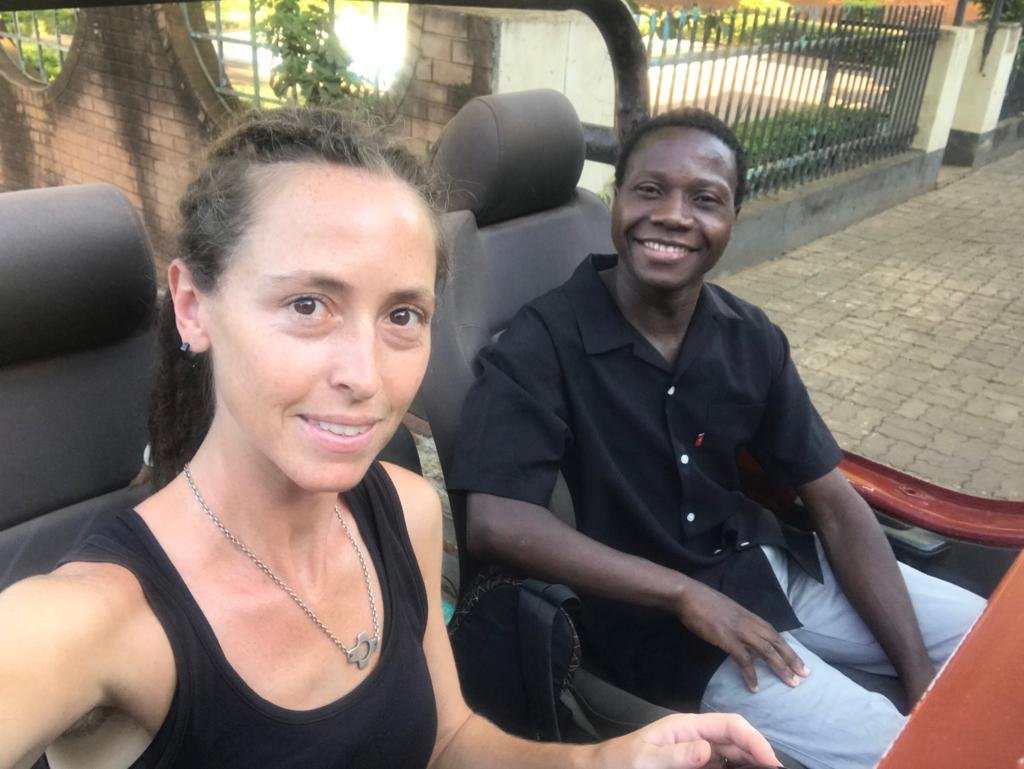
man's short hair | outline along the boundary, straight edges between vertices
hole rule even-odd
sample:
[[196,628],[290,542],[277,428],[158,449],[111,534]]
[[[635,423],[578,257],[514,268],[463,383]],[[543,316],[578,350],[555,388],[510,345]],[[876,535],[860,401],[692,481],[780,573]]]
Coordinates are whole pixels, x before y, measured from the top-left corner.
[[637,126],[625,139],[620,148],[615,168],[615,184],[616,190],[621,186],[628,161],[635,149],[649,134],[664,128],[689,128],[702,131],[716,137],[732,150],[735,161],[737,181],[734,191],[735,207],[739,208],[747,192],[747,161],[746,154],[734,131],[716,116],[702,109],[689,107],[670,111],[649,119]]

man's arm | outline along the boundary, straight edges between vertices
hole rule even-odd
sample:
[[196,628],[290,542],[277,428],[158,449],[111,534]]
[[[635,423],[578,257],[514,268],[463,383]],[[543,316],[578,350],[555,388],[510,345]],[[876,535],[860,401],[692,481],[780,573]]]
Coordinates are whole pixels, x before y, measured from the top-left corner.
[[734,657],[752,691],[757,689],[753,660],[760,657],[786,682],[794,687],[810,671],[771,625],[720,593],[676,571],[607,546],[566,525],[544,507],[512,499],[473,492],[467,498],[468,544],[471,553],[484,560],[503,563],[531,576],[566,584],[580,592],[670,612],[689,630]]
[[873,633],[898,672],[912,704],[919,699],[935,675],[935,669],[928,656],[906,587],[895,558],[880,526],[866,503],[837,468],[822,477],[799,487],[798,493],[811,514],[814,527],[820,537],[834,573],[847,598]]

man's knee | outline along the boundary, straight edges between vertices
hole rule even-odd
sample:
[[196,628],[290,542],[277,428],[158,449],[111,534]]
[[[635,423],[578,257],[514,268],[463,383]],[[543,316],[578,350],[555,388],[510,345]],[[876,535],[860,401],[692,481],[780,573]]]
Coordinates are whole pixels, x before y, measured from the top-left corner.
[[866,769],[875,765],[888,745],[905,723],[905,719],[891,702],[881,695],[862,688],[807,650],[802,650],[807,656],[813,671],[810,677],[793,690],[777,680],[766,666],[757,667],[762,689],[755,695],[746,690],[733,662],[729,660],[717,671],[704,694],[701,704],[701,711],[738,712],[765,735],[769,741],[812,769]]
[[937,664],[944,662],[981,614],[987,604],[985,599],[955,584],[924,573],[905,565],[900,565],[914,607],[925,645],[933,661]]

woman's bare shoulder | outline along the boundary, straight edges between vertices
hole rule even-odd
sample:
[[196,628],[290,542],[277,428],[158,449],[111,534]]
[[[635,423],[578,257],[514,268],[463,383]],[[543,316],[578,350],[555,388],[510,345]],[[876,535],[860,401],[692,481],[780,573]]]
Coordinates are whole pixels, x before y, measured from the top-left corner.
[[138,600],[144,600],[140,586],[134,576],[124,567],[112,563],[92,562],[69,562],[45,575],[30,577],[14,584],[0,594],[0,604],[6,608],[8,602],[36,608],[42,612],[56,608],[70,609],[77,605],[82,605],[84,610],[74,612],[101,622],[110,613],[123,611]]
[[422,545],[432,547],[441,535],[441,510],[440,499],[437,492],[431,484],[420,475],[394,464],[384,462],[382,465],[393,482],[401,502],[410,538],[419,553]]
[[[48,575],[31,577],[16,583],[0,593],[0,626],[6,629],[0,636],[0,647],[23,642],[29,650],[44,645],[52,650],[67,644],[95,644],[97,653],[102,655],[103,649],[117,633],[123,632],[126,623],[147,607],[141,588],[133,575],[124,568],[113,564],[74,562],[63,565]],[[0,654],[0,666],[4,662]]]

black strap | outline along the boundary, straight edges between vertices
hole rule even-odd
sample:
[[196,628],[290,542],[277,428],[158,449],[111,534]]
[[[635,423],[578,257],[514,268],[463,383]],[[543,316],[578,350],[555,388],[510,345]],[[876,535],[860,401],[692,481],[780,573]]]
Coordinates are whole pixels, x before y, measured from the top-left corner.
[[522,671],[530,709],[536,715],[539,739],[547,741],[560,741],[560,735],[553,679],[552,656],[551,652],[555,622],[559,612],[564,609],[572,610],[578,606],[579,600],[573,591],[564,585],[555,585],[532,579],[522,581],[518,595],[518,623]]

